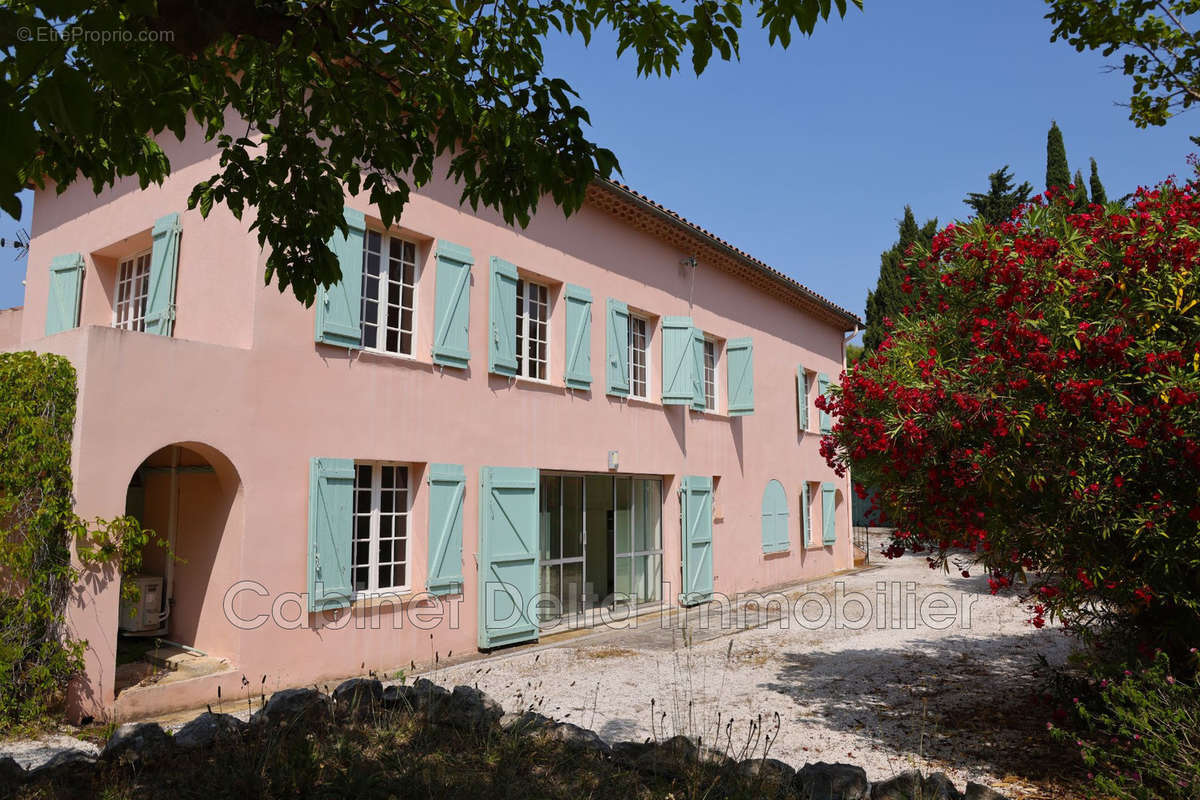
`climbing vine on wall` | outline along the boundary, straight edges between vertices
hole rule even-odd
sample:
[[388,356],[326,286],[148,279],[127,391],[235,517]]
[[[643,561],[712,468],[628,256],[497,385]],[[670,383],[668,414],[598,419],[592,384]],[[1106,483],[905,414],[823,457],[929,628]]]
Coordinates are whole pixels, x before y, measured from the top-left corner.
[[76,373],[69,361],[61,356],[21,352],[0,354],[0,730],[35,724],[59,708],[69,681],[81,671],[86,643],[72,638],[65,627],[66,604],[81,575],[71,558],[72,539],[84,570],[113,563],[123,574],[134,574],[140,566],[142,548],[150,535],[132,518],[84,521],[74,513],[70,465],[76,394]]

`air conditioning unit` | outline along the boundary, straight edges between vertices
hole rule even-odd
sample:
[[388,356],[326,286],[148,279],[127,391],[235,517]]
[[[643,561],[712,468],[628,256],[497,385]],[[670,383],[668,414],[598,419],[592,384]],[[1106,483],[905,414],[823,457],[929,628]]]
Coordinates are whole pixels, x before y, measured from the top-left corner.
[[125,597],[121,598],[118,630],[128,633],[138,633],[158,630],[162,624],[162,606],[163,578],[155,576],[138,576],[127,580],[137,586],[139,591],[138,597],[135,601]]

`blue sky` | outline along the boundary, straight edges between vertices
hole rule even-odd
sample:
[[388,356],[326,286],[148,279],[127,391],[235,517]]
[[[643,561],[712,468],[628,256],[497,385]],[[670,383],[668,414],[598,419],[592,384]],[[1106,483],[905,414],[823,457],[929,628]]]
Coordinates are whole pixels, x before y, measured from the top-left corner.
[[[1045,136],[1052,118],[1062,127],[1072,172],[1096,158],[1110,198],[1173,174],[1186,175],[1191,133],[1198,133],[1193,112],[1173,120],[1163,129],[1138,130],[1127,118],[1128,79],[1104,71],[1105,59],[1050,41],[1043,0],[923,0],[917,4],[867,0],[866,10],[820,25],[812,39],[796,38],[788,50],[767,47],[765,32],[744,29],[741,62],[713,63],[700,79],[684,72],[669,79],[637,79],[632,58],[615,59],[613,39],[598,35],[586,50],[578,39],[547,42],[547,68],[570,81],[591,113],[595,140],[615,151],[622,162],[624,182],[859,314],[877,277],[880,252],[892,244],[905,203],[911,204],[920,221],[935,215],[941,223],[966,215],[965,194],[986,189],[988,173],[1008,163],[1019,178],[1043,189]],[[0,308],[21,304],[24,264],[0,251]],[[0,237],[10,238],[16,226],[6,216],[0,223]]]

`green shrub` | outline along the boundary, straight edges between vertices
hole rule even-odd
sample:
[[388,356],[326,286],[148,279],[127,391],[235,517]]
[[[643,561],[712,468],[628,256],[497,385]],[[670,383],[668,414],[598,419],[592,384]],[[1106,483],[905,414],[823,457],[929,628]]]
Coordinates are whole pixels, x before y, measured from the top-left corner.
[[0,730],[40,722],[60,704],[69,681],[81,671],[86,643],[72,639],[65,627],[65,608],[69,593],[79,576],[71,561],[71,542],[74,537],[81,563],[89,565],[118,561],[125,572],[136,571],[148,535],[133,518],[85,523],[74,514],[70,465],[76,394],[76,375],[71,363],[61,356],[19,352],[0,354]]
[[1102,796],[1125,799],[1191,800],[1200,794],[1200,688],[1195,681],[1176,678],[1176,672],[1195,673],[1195,664],[1181,665],[1173,671],[1169,656],[1161,652],[1149,665],[1125,670],[1113,678],[1100,679],[1095,694],[1074,701],[1075,717],[1080,729],[1077,736],[1066,730],[1054,729],[1059,740],[1074,738]]

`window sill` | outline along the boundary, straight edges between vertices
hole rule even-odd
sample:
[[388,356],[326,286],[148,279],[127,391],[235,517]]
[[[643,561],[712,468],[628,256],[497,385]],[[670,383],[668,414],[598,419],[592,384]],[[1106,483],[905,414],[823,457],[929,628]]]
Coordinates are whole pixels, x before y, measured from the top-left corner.
[[663,406],[660,402],[647,398],[638,397],[630,395],[625,398],[628,404],[636,406],[651,408],[662,408]]
[[356,593],[352,600],[352,609],[373,609],[387,604],[396,605],[402,605],[413,599],[415,594],[411,588],[407,587],[371,592],[362,592]]
[[701,417],[709,417],[720,420],[727,420],[733,418],[726,413],[713,409],[702,409],[690,408],[693,415]]
[[382,360],[396,362],[401,362],[426,366],[433,363],[427,360],[421,359],[414,355],[409,355],[365,348],[360,348],[357,350],[358,358],[366,358],[370,360]]

